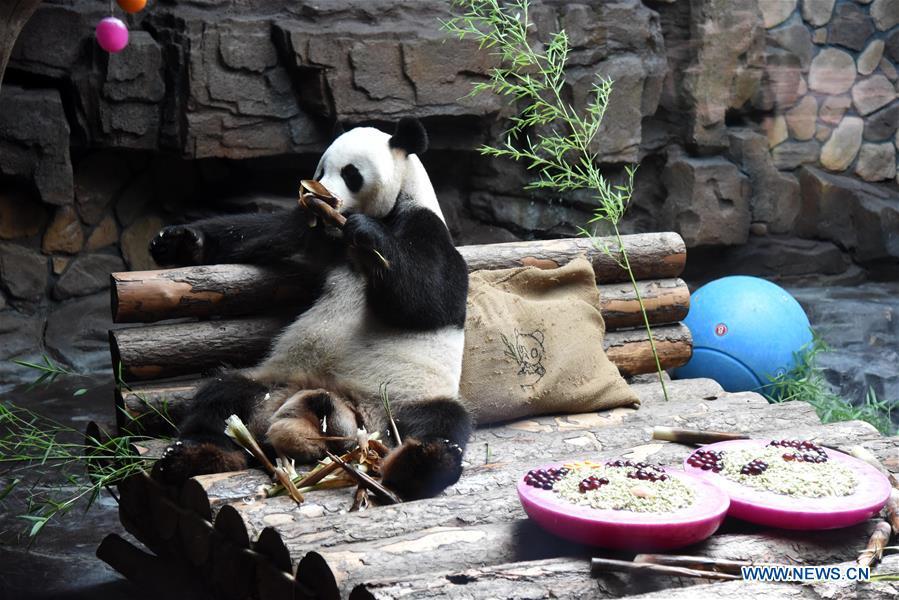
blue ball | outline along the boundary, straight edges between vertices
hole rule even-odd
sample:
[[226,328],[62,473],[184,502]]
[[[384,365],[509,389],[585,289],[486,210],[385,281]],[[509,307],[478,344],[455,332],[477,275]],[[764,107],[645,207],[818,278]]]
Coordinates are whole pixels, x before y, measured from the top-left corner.
[[771,378],[789,371],[795,364],[795,354],[813,339],[809,321],[799,303],[781,287],[760,278],[745,276],[729,276],[711,282],[698,289],[691,297],[691,306],[685,322],[692,334],[694,351],[689,363],[673,371],[674,378],[689,378],[704,377],[714,379],[728,392],[747,391],[765,392]]

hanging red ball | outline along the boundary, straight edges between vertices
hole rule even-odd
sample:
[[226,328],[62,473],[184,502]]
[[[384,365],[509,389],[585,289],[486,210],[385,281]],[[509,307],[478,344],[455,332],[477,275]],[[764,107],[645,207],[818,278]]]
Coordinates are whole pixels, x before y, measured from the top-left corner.
[[145,8],[147,1],[145,0],[117,0],[117,4],[124,12],[133,14],[139,12]]

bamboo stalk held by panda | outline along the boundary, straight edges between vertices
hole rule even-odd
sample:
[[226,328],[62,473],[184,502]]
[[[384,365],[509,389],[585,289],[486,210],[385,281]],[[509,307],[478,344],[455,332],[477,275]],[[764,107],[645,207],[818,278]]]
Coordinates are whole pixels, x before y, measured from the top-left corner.
[[345,470],[358,484],[366,488],[375,494],[382,503],[387,504],[397,504],[403,501],[394,493],[372,478],[359,470],[352,465],[344,461],[338,456],[329,451],[325,451],[328,457],[341,468]]

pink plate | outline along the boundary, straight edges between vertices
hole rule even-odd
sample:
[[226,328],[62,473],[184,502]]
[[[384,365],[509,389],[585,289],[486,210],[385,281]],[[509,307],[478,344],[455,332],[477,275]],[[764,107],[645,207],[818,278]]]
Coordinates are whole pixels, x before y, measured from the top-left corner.
[[[846,527],[863,521],[878,513],[888,500],[891,490],[889,482],[878,470],[864,462],[843,453],[824,448],[829,460],[837,461],[853,471],[858,481],[858,487],[853,495],[840,497],[810,498],[793,497],[754,489],[740,484],[721,475],[685,464],[685,470],[714,482],[730,495],[731,503],[729,515],[754,523],[787,529],[812,530]],[[733,440],[703,446],[701,450],[723,451],[766,446],[772,440]]]
[[[667,469],[668,474],[691,487],[697,496],[692,506],[668,513],[647,513],[593,508],[571,504],[561,499],[551,490],[544,490],[527,485],[522,476],[517,485],[518,495],[526,513],[543,528],[558,536],[581,543],[613,549],[640,551],[664,550],[686,546],[704,540],[716,531],[727,513],[729,502],[727,495],[718,487],[700,477],[679,471]],[[537,468],[542,469],[559,468],[562,464],[551,464]]]

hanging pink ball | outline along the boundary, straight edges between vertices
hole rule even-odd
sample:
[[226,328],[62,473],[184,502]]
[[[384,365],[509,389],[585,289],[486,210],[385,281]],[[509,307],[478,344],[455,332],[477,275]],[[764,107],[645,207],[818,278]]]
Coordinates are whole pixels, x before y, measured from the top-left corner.
[[125,48],[128,42],[129,34],[126,26],[120,19],[113,17],[108,17],[101,20],[98,24],[95,31],[99,46],[108,52],[113,53],[119,52]]

